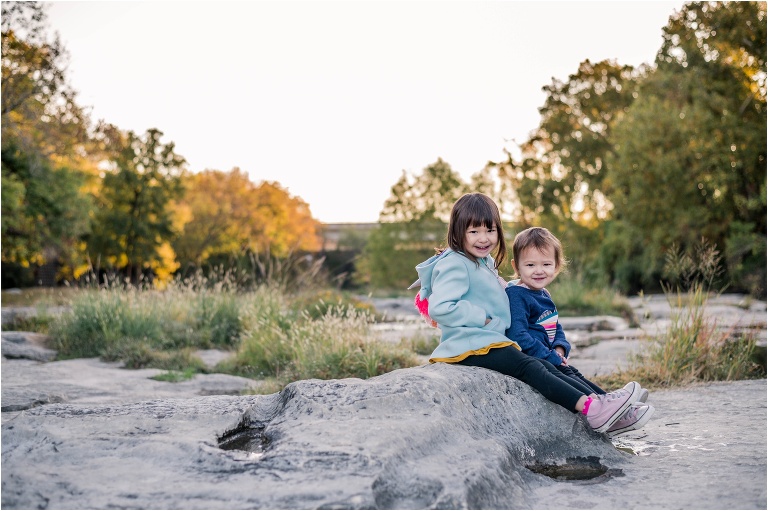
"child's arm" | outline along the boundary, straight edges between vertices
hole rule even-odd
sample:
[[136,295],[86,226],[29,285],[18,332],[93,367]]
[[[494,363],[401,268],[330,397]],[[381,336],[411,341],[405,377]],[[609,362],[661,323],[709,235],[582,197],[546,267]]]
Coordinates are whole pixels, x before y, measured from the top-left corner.
[[452,258],[445,258],[437,263],[434,269],[432,279],[432,293],[429,298],[429,315],[438,323],[450,327],[464,326],[475,327],[482,327],[486,324],[487,314],[486,310],[462,298],[469,291],[469,275],[463,263]]
[[564,331],[559,321],[556,326],[556,330],[555,337],[553,343],[553,348],[561,347],[564,351],[564,357],[567,358],[570,352],[571,347],[565,336]]
[[507,293],[509,298],[511,317],[511,325],[506,334],[508,338],[518,343],[524,353],[537,358],[546,360],[556,366],[561,365],[563,361],[559,353],[540,340],[531,335],[528,317],[528,306],[522,296],[513,289],[508,289]]

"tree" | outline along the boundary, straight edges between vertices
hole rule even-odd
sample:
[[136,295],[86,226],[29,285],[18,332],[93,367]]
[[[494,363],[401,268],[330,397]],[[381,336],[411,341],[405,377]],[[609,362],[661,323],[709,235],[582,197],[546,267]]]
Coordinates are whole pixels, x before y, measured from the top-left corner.
[[183,230],[173,244],[181,264],[201,265],[211,256],[217,254],[239,255],[249,251],[256,253],[268,253],[277,257],[284,257],[295,251],[314,251],[320,248],[319,230],[320,224],[312,216],[308,206],[301,198],[292,196],[276,182],[263,182],[257,185],[250,181],[246,173],[235,167],[230,173],[210,170],[185,176],[185,193],[176,207],[177,214],[182,220]]
[[[765,293],[766,195],[766,100],[765,77],[766,48],[765,3],[754,2],[688,3],[664,28],[664,42],[657,56],[657,69],[640,87],[637,100],[629,107],[613,138],[615,149],[607,167],[606,190],[614,207],[615,228],[613,242],[624,247],[610,258],[609,271],[614,271],[617,259],[641,282],[624,282],[633,285],[654,285],[661,276],[664,254],[674,243],[686,250],[704,238],[725,249],[731,278],[737,288],[751,288],[752,292]],[[759,277],[745,280],[749,272]]]
[[542,118],[539,126],[522,146],[523,159],[517,171],[508,177],[517,180],[516,186],[525,217],[529,222],[542,221],[559,223],[573,221],[594,226],[599,219],[605,218],[610,207],[602,191],[607,156],[612,152],[611,131],[633,102],[638,82],[647,71],[643,68],[639,70],[609,61],[604,61],[594,64],[587,60],[579,64],[579,69],[564,82],[556,79],[543,89],[547,95],[544,105],[539,109]]
[[468,191],[468,187],[446,162],[439,159],[435,163],[425,168],[421,174],[413,176],[404,173],[393,186],[379,218],[379,226],[371,233],[356,271],[358,281],[381,287],[407,287],[415,278],[414,266],[434,253],[434,249],[444,242],[451,209],[455,201]]
[[40,272],[35,281],[47,285],[54,285],[56,270],[63,265],[65,275],[72,275],[74,266],[79,265],[81,239],[89,230],[90,198],[84,193],[88,177],[81,169],[87,143],[88,118],[75,102],[75,94],[65,81],[66,53],[57,37],[49,40],[46,23],[45,5],[31,2],[3,2],[2,7],[2,176],[3,202],[2,237],[3,244],[2,259],[4,264],[14,264],[18,267],[38,267]]
[[85,178],[81,173],[65,168],[53,169],[46,165],[37,165],[37,176],[33,177],[29,159],[9,144],[2,151],[3,194],[2,215],[2,231],[3,261],[26,266],[32,265],[41,267],[41,274],[36,277],[37,283],[48,286],[54,285],[59,264],[66,265],[67,274],[72,274],[72,267],[80,261],[78,253],[80,238],[89,231],[89,214],[92,204],[91,198],[81,192]]
[[104,174],[102,192],[98,198],[100,207],[95,216],[93,234],[88,241],[88,251],[92,261],[101,260],[124,270],[135,284],[143,271],[163,269],[167,272],[168,244],[176,234],[170,208],[171,201],[179,198],[182,192],[181,180],[184,173],[185,159],[174,152],[175,146],[172,142],[165,144],[160,141],[164,133],[156,129],[149,129],[142,138],[130,131],[123,133],[112,126],[103,128],[102,138],[107,149],[111,150],[111,159],[106,163],[108,167]]
[[3,2],[2,9],[2,134],[3,140],[14,140],[18,150],[40,161],[55,155],[59,158],[77,158],[88,138],[89,118],[76,103],[76,94],[66,82],[65,71],[67,63],[67,53],[57,36],[49,38],[47,27],[46,4],[33,2]]
[[518,162],[508,153],[508,161],[492,164],[500,182],[499,193],[501,206],[512,214],[511,232],[534,225],[545,225],[558,236],[567,249],[572,269],[581,274],[592,273],[591,266],[596,247],[603,242],[605,220],[609,218],[612,205],[603,191],[608,159],[614,148],[610,135],[633,102],[639,82],[649,71],[644,67],[637,69],[610,61],[594,63],[587,60],[580,64],[578,70],[565,81],[555,79],[543,89],[546,94],[545,104],[539,109],[541,116],[540,124],[520,147],[522,159]]

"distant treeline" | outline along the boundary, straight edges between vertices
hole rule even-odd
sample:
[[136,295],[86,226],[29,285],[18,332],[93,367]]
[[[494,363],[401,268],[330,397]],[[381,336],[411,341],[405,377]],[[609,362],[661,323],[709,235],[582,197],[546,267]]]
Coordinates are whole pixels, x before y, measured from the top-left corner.
[[508,236],[529,225],[545,225],[563,240],[573,275],[627,292],[658,289],[670,250],[696,256],[697,247],[716,247],[725,263],[720,280],[734,290],[765,296],[766,261],[766,2],[689,3],[670,17],[654,64],[634,67],[611,61],[582,62],[574,74],[545,86],[540,124],[506,161],[490,162],[466,183],[442,159],[426,167],[420,175],[402,175],[381,213],[379,226],[368,232],[350,231],[333,250],[323,250],[322,225],[312,217],[308,205],[275,182],[252,183],[241,170],[190,173],[183,158],[157,128],[140,135],[103,122],[93,124],[66,81],[66,52],[57,38],[50,37],[43,3],[3,2],[2,15],[2,287],[72,282],[104,274],[121,275],[132,280],[169,278],[205,268],[242,267],[257,275],[289,260],[323,261],[328,278],[339,286],[405,287],[414,277],[413,266],[442,244],[449,207],[465,191],[481,191],[493,196],[502,207]]

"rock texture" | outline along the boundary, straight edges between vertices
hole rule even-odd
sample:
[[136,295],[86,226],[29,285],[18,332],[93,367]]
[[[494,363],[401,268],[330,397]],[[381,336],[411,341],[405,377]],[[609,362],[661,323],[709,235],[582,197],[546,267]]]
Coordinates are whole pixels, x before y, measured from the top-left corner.
[[26,359],[44,362],[50,361],[56,358],[57,352],[45,347],[47,340],[47,336],[40,334],[29,332],[3,331],[1,335],[2,349],[2,356],[6,358]]
[[593,433],[581,418],[551,403],[523,383],[483,369],[439,364],[396,371],[373,379],[311,380],[296,382],[277,395],[232,397],[224,396],[158,400],[111,406],[53,404],[27,411],[2,424],[2,508],[25,508],[305,509],[310,508],[394,509],[445,508],[536,508],[533,489],[554,481],[536,471],[566,469],[605,479],[620,475],[632,457],[615,449],[607,437]]
[[[644,428],[612,441],[589,430],[579,417],[547,401],[525,384],[489,371],[440,364],[397,371],[369,380],[300,381],[271,396],[241,396],[259,382],[222,374],[201,374],[179,384],[152,380],[158,369],[129,370],[95,359],[50,361],[43,338],[20,332],[2,332],[2,508],[94,509],[109,508],[157,509],[480,508],[591,509],[766,509],[766,380],[706,384],[651,393],[656,415]],[[643,337],[664,326],[671,311],[663,298],[649,297],[633,303],[642,328],[629,328],[617,318],[574,318],[566,331],[575,343],[572,361],[585,374],[602,374],[625,363],[627,354],[641,347]],[[765,303],[726,296],[713,303],[713,313],[728,327],[756,330],[765,346]],[[382,332],[397,341],[410,330],[423,335],[417,320],[390,325]],[[210,351],[198,354],[210,368],[228,354]],[[394,301],[392,311],[411,310]]]

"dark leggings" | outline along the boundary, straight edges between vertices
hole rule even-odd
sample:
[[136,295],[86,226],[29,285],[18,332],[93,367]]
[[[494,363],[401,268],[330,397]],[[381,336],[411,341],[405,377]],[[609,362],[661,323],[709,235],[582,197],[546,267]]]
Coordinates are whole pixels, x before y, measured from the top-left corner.
[[486,355],[472,355],[457,363],[464,365],[480,367],[493,370],[520,380],[529,385],[542,394],[547,399],[573,412],[578,401],[582,396],[592,394],[593,390],[580,381],[564,374],[559,371],[549,362],[526,355],[512,346],[490,349]]
[[580,373],[577,369],[570,365],[566,366],[561,365],[559,366],[555,366],[558,371],[567,376],[573,379],[579,380],[582,383],[592,389],[594,393],[599,395],[606,394],[606,391],[605,391],[597,385],[590,381]]

